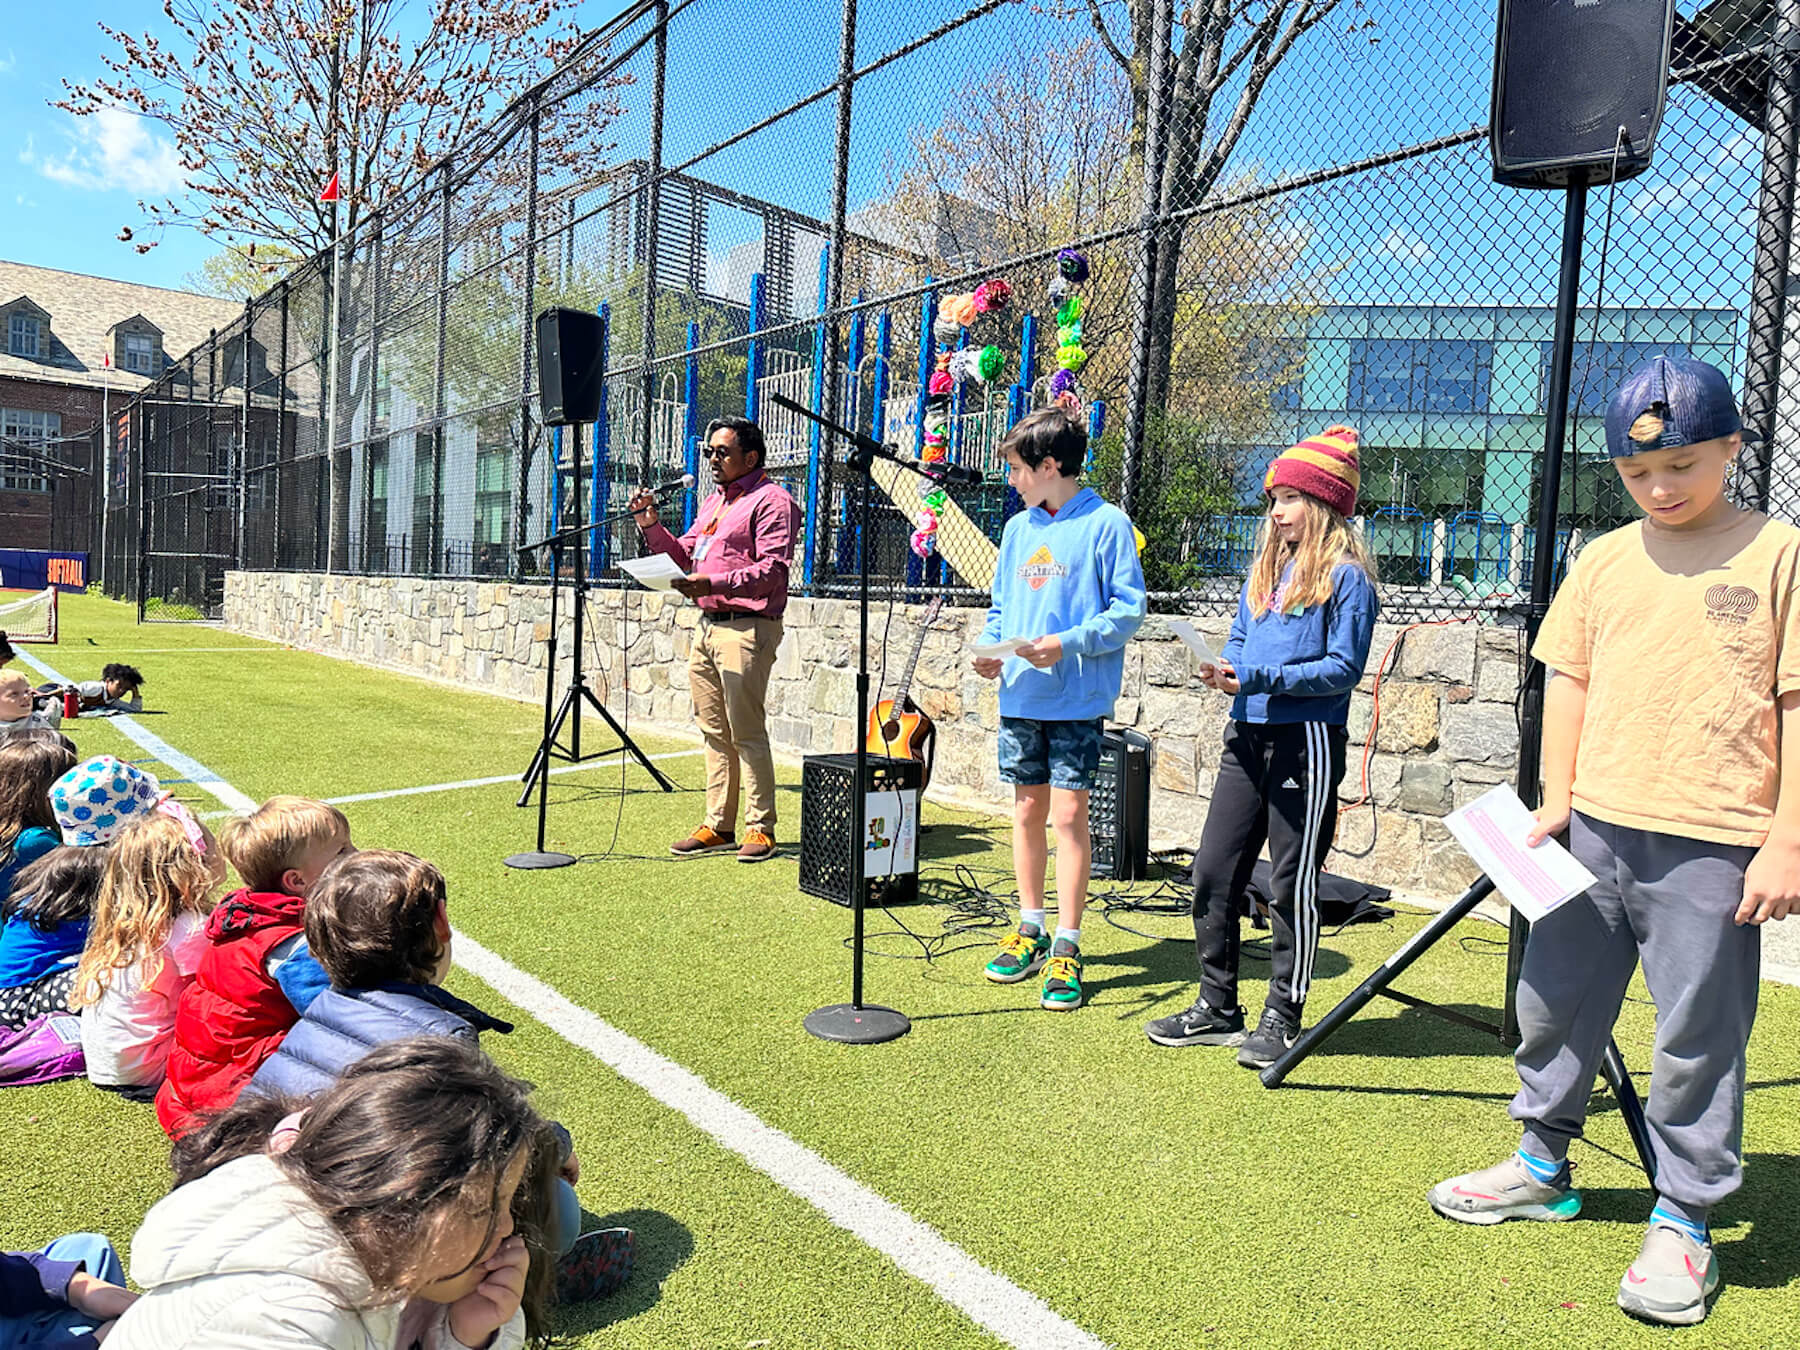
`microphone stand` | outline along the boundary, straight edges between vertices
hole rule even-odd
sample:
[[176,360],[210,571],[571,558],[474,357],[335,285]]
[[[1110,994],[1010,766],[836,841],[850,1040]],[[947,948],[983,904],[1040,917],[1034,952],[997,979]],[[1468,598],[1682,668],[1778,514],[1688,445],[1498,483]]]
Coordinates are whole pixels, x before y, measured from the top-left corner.
[[868,496],[874,459],[884,459],[932,481],[943,482],[948,475],[932,472],[934,466],[900,456],[889,446],[826,419],[790,399],[775,394],[770,401],[815,423],[852,446],[844,461],[854,473],[855,494],[854,517],[858,524],[859,622],[855,769],[850,822],[850,878],[853,921],[851,1002],[823,1006],[806,1015],[803,1025],[813,1036],[842,1043],[871,1044],[893,1040],[910,1030],[910,1019],[895,1009],[863,1002],[863,981],[866,890],[865,857],[861,834],[867,811],[868,771],[867,724],[870,680],[868,662],[870,596],[868,554]]

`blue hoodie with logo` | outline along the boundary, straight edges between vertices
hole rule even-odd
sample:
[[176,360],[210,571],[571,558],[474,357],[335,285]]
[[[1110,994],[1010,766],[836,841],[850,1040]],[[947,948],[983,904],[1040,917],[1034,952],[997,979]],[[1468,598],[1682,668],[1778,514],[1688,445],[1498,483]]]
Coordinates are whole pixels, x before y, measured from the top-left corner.
[[1110,716],[1121,687],[1125,645],[1146,618],[1146,590],[1132,524],[1126,514],[1085,487],[1053,514],[1040,506],[1015,514],[1007,523],[1000,546],[983,642],[1059,636],[1064,655],[1052,668],[1038,669],[1016,655],[1005,659],[998,705],[1002,716],[1046,721],[1089,720]]

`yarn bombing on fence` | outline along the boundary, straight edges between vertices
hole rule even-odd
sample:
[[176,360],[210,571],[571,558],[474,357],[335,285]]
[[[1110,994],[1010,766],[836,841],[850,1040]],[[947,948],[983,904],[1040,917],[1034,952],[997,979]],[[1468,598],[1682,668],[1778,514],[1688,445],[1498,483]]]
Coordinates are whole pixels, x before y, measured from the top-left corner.
[[[1009,309],[1014,294],[1010,283],[995,277],[977,285],[971,293],[945,296],[940,301],[930,332],[937,350],[928,382],[921,427],[920,460],[937,464],[948,459],[950,411],[958,389],[966,384],[987,387],[1002,379],[1007,357],[1003,348],[990,342],[960,347],[966,329],[997,326],[995,321]],[[930,555],[948,497],[942,485],[930,479],[920,487],[924,504],[909,542],[914,553],[922,559]]]

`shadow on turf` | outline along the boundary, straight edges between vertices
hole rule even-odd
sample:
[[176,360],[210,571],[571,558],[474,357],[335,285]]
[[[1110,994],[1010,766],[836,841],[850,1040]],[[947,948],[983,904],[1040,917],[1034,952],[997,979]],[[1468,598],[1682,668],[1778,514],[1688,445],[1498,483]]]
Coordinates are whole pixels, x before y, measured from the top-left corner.
[[690,1229],[662,1211],[640,1209],[599,1216],[583,1209],[583,1231],[622,1226],[631,1228],[636,1234],[635,1263],[631,1279],[613,1296],[596,1302],[557,1308],[555,1316],[558,1336],[578,1336],[609,1327],[647,1311],[659,1302],[664,1281],[693,1255],[695,1243]]

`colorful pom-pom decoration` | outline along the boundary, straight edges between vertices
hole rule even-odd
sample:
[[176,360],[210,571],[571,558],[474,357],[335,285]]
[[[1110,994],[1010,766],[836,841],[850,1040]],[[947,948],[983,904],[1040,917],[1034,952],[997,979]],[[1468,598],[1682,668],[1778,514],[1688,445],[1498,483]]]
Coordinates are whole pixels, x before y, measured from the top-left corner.
[[982,348],[977,354],[974,367],[978,379],[984,383],[990,383],[1001,375],[1005,367],[1005,353],[997,346],[990,344]]
[[962,326],[953,316],[941,311],[933,323],[933,337],[940,346],[954,346],[960,339]]
[[920,457],[923,462],[932,463],[940,462],[946,459],[949,448],[945,442],[935,441],[927,437]]
[[1054,398],[1053,402],[1072,418],[1079,418],[1084,409],[1078,395],[1072,388],[1057,394]]
[[1079,320],[1072,323],[1059,325],[1058,330],[1058,338],[1059,346],[1079,346],[1082,341],[1082,326]]
[[1083,302],[1079,295],[1070,294],[1062,300],[1057,313],[1057,321],[1059,325],[1065,326],[1079,322],[1083,314]]
[[972,325],[978,317],[978,312],[973,294],[964,294],[949,297],[942,302],[941,312],[953,318],[961,325],[965,327]]
[[1089,273],[1089,263],[1082,253],[1072,248],[1064,248],[1057,253],[1058,268],[1060,275],[1071,283],[1078,285],[1087,280]]
[[1048,388],[1050,396],[1054,399],[1065,393],[1074,393],[1076,389],[1076,381],[1074,376],[1069,370],[1059,368],[1051,376]]
[[1084,348],[1076,344],[1060,345],[1057,352],[1057,362],[1061,368],[1072,373],[1078,373],[1088,360],[1088,355]]
[[1073,290],[1072,284],[1064,276],[1059,275],[1051,279],[1047,289],[1051,299],[1060,303],[1063,299],[1070,296]]
[[947,492],[939,485],[929,481],[921,486],[924,504],[934,511],[942,511],[948,501]]
[[1012,287],[1002,279],[992,279],[979,285],[973,295],[977,310],[984,314],[998,312],[1008,307],[1012,297]]
[[946,370],[938,370],[931,374],[929,384],[929,393],[934,394],[947,394],[952,392],[954,385],[953,376]]
[[910,544],[912,551],[921,559],[927,558],[933,550],[934,542],[931,535],[922,530],[915,530],[911,537]]

